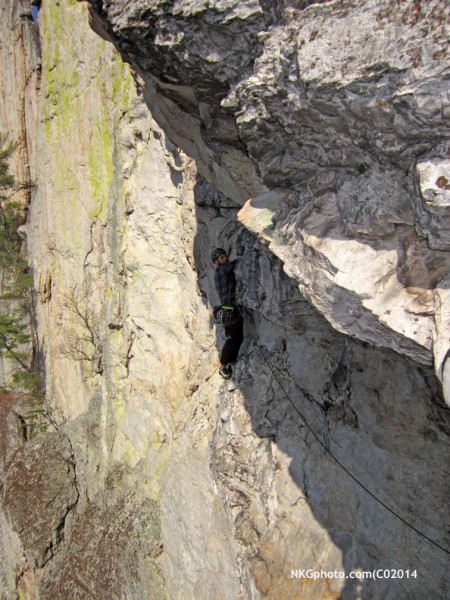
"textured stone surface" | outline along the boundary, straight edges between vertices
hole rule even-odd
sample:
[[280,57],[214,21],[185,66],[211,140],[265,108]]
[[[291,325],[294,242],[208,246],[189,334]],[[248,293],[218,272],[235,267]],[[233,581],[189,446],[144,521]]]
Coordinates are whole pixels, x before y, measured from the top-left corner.
[[[38,29],[31,19],[30,3],[26,0],[19,0],[15,2],[2,2],[0,8],[1,35],[0,46],[0,134],[6,143],[13,143],[16,149],[8,159],[8,168],[15,181],[14,189],[6,190],[6,196],[11,195],[11,199],[23,208],[23,221],[26,221],[26,212],[29,204],[36,175],[34,171],[34,158],[39,91],[40,57],[40,49]],[[2,355],[0,359],[0,383],[2,387],[10,385],[16,364]],[[3,294],[8,281],[7,274],[2,273],[0,287]],[[6,310],[13,310],[11,303]],[[2,188],[2,199],[5,192]]]
[[78,494],[75,483],[75,475],[72,451],[68,438],[55,433],[31,440],[25,447],[14,454],[6,468],[3,489],[2,509],[19,535],[25,550],[28,562],[33,567],[41,567],[53,556],[54,548],[58,543],[68,513],[77,502]]
[[[322,52],[312,25],[319,22],[330,41],[340,42],[334,32],[355,28],[363,3],[296,2],[297,14],[287,2],[92,2],[102,12],[90,21],[100,37],[88,28],[87,3],[45,1],[39,14],[42,39],[42,92],[35,167],[38,185],[31,209],[28,236],[36,287],[39,345],[45,365],[48,401],[55,407],[60,434],[47,433],[28,443],[12,435],[7,455],[26,454],[47,478],[53,442],[70,440],[72,469],[66,476],[67,489],[78,490],[76,506],[65,515],[63,535],[55,536],[56,512],[42,524],[45,541],[33,551],[22,543],[17,527],[2,513],[2,574],[11,600],[20,592],[28,599],[80,598],[255,599],[447,598],[449,587],[446,554],[389,513],[340,468],[325,448],[382,501],[438,544],[447,547],[448,414],[439,384],[430,366],[430,348],[423,345],[423,331],[430,325],[429,298],[399,289],[396,324],[405,328],[418,315],[422,329],[409,337],[375,319],[375,298],[359,279],[337,270],[344,258],[359,266],[355,254],[364,252],[365,270],[398,269],[409,290],[410,264],[427,291],[429,273],[444,280],[446,253],[441,249],[428,250],[413,230],[418,221],[418,170],[405,168],[421,138],[436,135],[426,123],[416,142],[404,140],[405,162],[400,165],[395,148],[367,144],[364,118],[377,124],[384,109],[361,107],[357,123],[343,140],[342,164],[331,151],[361,96],[384,67],[363,76],[359,95],[352,86],[362,58],[346,55],[330,52],[329,60],[349,63],[348,81],[323,71],[310,93],[309,121],[303,122],[291,107],[301,86],[290,80],[289,35],[301,32],[307,41],[297,52]],[[231,381],[223,382],[217,374],[217,347],[223,342],[222,330],[214,330],[209,311],[216,301],[209,251],[219,243],[238,258],[239,297],[245,309],[245,341]],[[290,569],[330,570],[417,569],[418,578],[381,580],[295,579]],[[410,3],[402,3],[397,12],[377,15],[389,31],[418,33]],[[434,291],[440,362],[444,361],[448,341],[446,287]],[[302,153],[324,145],[326,163],[306,162],[287,141],[286,135],[311,141]],[[132,74],[105,38],[111,39],[139,68],[141,77]],[[34,552],[43,553],[53,539],[53,555],[39,568],[34,568]],[[11,498],[19,524],[28,518],[21,501]],[[242,102],[242,113],[217,104],[228,95],[230,101]],[[348,310],[360,292],[359,319],[349,319]],[[346,300],[331,302],[339,281],[344,286]],[[287,181],[302,169],[308,180],[302,183]],[[434,160],[434,149],[426,147],[421,162]],[[345,103],[334,121],[333,101]],[[364,173],[358,158],[373,156]],[[253,86],[262,69],[268,71],[260,86]],[[368,18],[374,18],[375,3],[367,2]],[[413,317],[404,316],[409,293]],[[430,241],[437,221],[427,221]],[[363,208],[354,203],[368,189]],[[421,186],[430,186],[424,165]],[[385,142],[391,127],[381,122]],[[326,319],[304,297],[314,299]],[[356,329],[343,336],[343,324]],[[407,68],[393,77],[409,77]],[[370,334],[370,343],[355,339]],[[282,93],[280,80],[292,96]],[[197,160],[195,164],[175,143]]]
[[[4,482],[6,470],[5,466],[9,461],[12,454],[22,447],[25,441],[19,415],[23,409],[26,414],[26,402],[9,393],[0,393],[0,490],[3,497]],[[14,597],[16,592],[16,575],[26,563],[18,533],[13,528],[2,510],[0,510],[0,588],[2,592],[2,599]]]
[[[434,528],[422,531],[445,546],[445,537],[436,537],[445,518],[439,498],[446,494],[446,485],[442,480],[448,431],[447,412],[432,373],[399,356],[346,338],[333,330],[301,296],[295,280],[287,277],[276,257],[233,220],[237,210],[223,205],[223,199],[216,195],[210,205],[198,207],[197,264],[201,283],[215,302],[206,250],[218,239],[240,257],[238,272],[240,297],[248,310],[245,348],[232,384],[224,384],[219,395],[212,461],[213,472],[241,549],[240,563],[244,557],[258,590],[271,598],[299,597],[306,598],[355,597],[358,587],[354,582],[291,580],[291,569],[316,568],[318,564],[327,570],[368,569],[370,564],[409,564],[403,548],[420,546],[421,559],[441,573],[439,580],[399,582],[364,582],[362,588],[367,597],[440,594],[446,589],[445,554],[419,538],[369,496],[322,450],[310,428],[352,474],[391,508],[417,526],[437,516]],[[190,422],[206,426],[205,409],[196,405]],[[408,508],[413,504],[422,517],[417,521]],[[383,548],[383,554],[373,558],[374,547]],[[413,471],[421,481],[416,485],[411,478]],[[285,392],[301,413],[296,412]],[[243,578],[242,589],[249,593]]]
[[157,506],[149,500],[140,499],[131,495],[113,503],[106,499],[102,507],[91,505],[82,515],[81,519],[74,518],[70,526],[68,543],[60,560],[56,557],[40,582],[39,591],[41,597],[66,599],[119,598],[126,597],[153,600],[165,599],[163,580],[155,560],[161,552]]
[[[0,8],[1,19],[3,24],[0,46],[0,63],[2,76],[0,80],[0,132],[18,146],[10,161],[10,169],[18,183],[25,184],[32,183],[34,178],[33,165],[37,114],[38,110],[40,58],[40,48],[38,27],[32,22],[30,4],[27,0],[19,0],[15,2],[3,2]],[[30,190],[25,188],[19,191],[16,198],[25,203],[29,200]]]
[[448,83],[446,3],[440,0],[425,3],[363,0],[318,3],[300,2],[194,2],[134,3],[131,10],[127,3],[94,0],[90,2],[120,51],[146,79],[148,101],[154,107],[156,118],[182,148],[196,159],[201,173],[225,194],[241,202],[250,197],[258,203],[267,190],[288,189],[290,193],[287,207],[281,201],[274,216],[271,250],[282,259],[287,273],[298,280],[300,290],[338,330],[372,343],[391,348],[426,364],[434,361],[437,374],[442,373],[442,341],[450,322],[434,319],[450,265],[448,257],[449,208],[446,188],[448,180]]

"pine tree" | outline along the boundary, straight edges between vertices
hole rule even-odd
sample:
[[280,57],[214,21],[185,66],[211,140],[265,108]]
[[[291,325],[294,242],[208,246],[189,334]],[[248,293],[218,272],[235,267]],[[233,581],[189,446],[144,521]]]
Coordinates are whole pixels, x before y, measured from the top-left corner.
[[8,160],[16,147],[7,141],[5,137],[0,134],[0,269],[2,273],[2,284],[3,292],[0,298],[0,356],[11,360],[16,367],[13,377],[13,382],[34,391],[37,386],[37,379],[30,357],[29,347],[32,340],[31,327],[31,315],[32,301],[31,297],[32,279],[26,260],[22,253],[22,241],[17,231],[21,218],[20,206],[14,201],[15,182],[13,176],[9,174]]

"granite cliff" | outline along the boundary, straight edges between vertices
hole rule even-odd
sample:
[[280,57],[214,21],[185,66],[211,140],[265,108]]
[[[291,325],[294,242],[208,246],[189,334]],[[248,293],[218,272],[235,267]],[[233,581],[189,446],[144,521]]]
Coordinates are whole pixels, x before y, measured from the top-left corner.
[[[2,95],[21,98],[1,112],[1,127],[19,141],[16,177],[26,160],[29,188],[26,244],[36,289],[36,358],[46,382],[41,414],[47,430],[34,437],[25,423],[31,408],[26,394],[5,394],[0,401],[1,452],[0,573],[2,599],[217,599],[445,598],[448,594],[448,460],[447,358],[449,343],[448,71],[445,2],[351,0],[346,2],[196,0],[74,1],[42,0],[37,24],[32,22],[29,2],[5,0],[2,10]],[[238,257],[239,296],[245,311],[245,342],[231,382],[222,382],[217,373],[217,345],[223,342],[210,317],[216,300],[209,250],[219,243]],[[381,570],[401,569],[402,578],[340,578],[332,573]],[[306,569],[326,572],[322,578],[297,577]],[[12,65],[25,65],[21,77]]]

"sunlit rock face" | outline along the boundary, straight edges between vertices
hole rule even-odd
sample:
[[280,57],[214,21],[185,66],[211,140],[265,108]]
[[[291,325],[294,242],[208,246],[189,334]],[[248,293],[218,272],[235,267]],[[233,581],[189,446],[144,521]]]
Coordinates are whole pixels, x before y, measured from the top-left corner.
[[[307,77],[325,65],[297,67],[295,80],[290,61],[303,62],[303,51],[320,52],[320,31],[355,58],[347,77],[354,78],[361,56],[345,39],[345,31],[361,29],[363,18],[392,27],[410,50],[406,30],[415,37],[417,8],[403,2],[392,11],[361,4],[257,2],[95,2],[89,28],[87,2],[45,0],[38,15],[43,61],[33,167],[36,179],[27,229],[29,256],[35,280],[39,357],[45,369],[46,409],[58,426],[33,437],[26,425],[31,408],[23,398],[0,398],[0,469],[1,487],[0,583],[8,600],[18,596],[42,600],[103,599],[238,600],[447,598],[449,589],[447,547],[448,414],[419,325],[433,322],[434,287],[444,278],[446,251],[431,242],[438,212],[424,214],[411,199],[421,200],[418,186],[425,186],[427,202],[441,203],[445,189],[431,183],[443,153],[424,143],[419,177],[364,141],[370,134],[369,117],[393,107],[348,110],[353,98],[340,73],[322,74],[308,92]],[[210,309],[217,301],[209,252],[219,244],[237,259],[238,296],[244,311],[245,339],[230,382],[218,378],[218,351],[224,333],[213,325]],[[402,569],[403,577],[378,580],[335,576],[379,569]],[[385,35],[387,63],[364,75],[366,86],[390,73],[389,35]],[[345,120],[357,119],[337,155],[337,145]],[[435,318],[445,333],[445,300]],[[317,578],[297,577],[308,570],[325,573]],[[331,50],[323,54],[333,66],[339,57]],[[421,222],[429,241],[412,225]],[[416,316],[417,333],[408,333]],[[121,59],[131,60],[139,75]],[[374,314],[386,310],[384,322]]]
[[[445,376],[449,321],[448,286],[450,236],[450,163],[447,144],[449,107],[446,20],[446,2],[438,0],[420,4],[412,1],[296,2],[219,1],[133,2],[90,1],[96,17],[122,54],[146,79],[148,101],[153,103],[157,120],[183,149],[196,159],[200,172],[222,192],[240,202],[249,201],[244,224],[266,239],[272,251],[283,260],[286,272],[297,280],[301,291],[337,330],[379,346],[389,347],[424,364],[433,364],[442,381]],[[272,226],[261,232],[256,212],[270,210]]]

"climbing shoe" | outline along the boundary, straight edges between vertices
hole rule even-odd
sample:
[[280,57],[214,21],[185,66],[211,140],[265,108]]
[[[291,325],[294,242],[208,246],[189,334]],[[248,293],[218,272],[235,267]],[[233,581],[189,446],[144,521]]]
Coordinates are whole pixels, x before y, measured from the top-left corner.
[[221,377],[227,380],[228,380],[231,378],[232,370],[230,365],[224,365],[226,366],[221,366],[219,370],[219,375],[220,373]]

